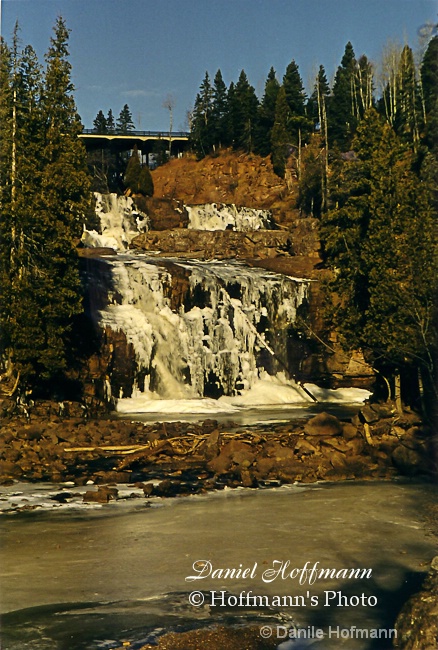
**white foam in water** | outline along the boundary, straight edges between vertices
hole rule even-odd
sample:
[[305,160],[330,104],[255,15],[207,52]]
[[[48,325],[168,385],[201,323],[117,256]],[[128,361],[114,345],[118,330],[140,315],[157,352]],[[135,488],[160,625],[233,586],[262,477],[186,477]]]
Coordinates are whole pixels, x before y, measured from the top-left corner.
[[102,194],[95,192],[96,207],[95,208],[96,214],[100,220],[101,234],[94,230],[89,231],[85,229],[81,241],[87,247],[99,247],[112,248],[117,251],[123,251],[127,250],[132,239],[141,233],[147,231],[149,222],[147,215],[140,211],[136,210],[131,197],[119,196],[115,193],[107,194]]
[[256,209],[244,207],[237,207],[233,204],[212,203],[207,204],[188,206],[184,206],[189,216],[189,221],[188,228],[198,230],[206,230],[210,231],[231,229],[237,231],[251,231],[263,229],[272,229],[273,222],[272,213],[268,210]]

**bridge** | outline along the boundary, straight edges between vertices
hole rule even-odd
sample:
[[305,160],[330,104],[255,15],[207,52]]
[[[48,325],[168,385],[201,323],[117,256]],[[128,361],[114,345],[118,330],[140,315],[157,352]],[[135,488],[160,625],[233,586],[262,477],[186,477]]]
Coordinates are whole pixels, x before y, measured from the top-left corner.
[[116,131],[109,133],[102,133],[93,129],[84,129],[79,136],[84,143],[88,151],[103,149],[109,149],[113,152],[119,153],[123,151],[132,150],[136,144],[139,152],[147,156],[151,153],[157,152],[161,143],[167,151],[170,149],[172,155],[178,155],[188,149],[190,133],[182,131],[173,132],[157,131],[142,131],[134,130],[126,132]]

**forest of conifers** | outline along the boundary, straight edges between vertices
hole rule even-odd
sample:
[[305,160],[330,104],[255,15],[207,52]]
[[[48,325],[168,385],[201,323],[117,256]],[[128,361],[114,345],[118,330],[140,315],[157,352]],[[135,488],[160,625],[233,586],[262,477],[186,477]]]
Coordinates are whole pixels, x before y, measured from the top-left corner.
[[[296,62],[289,63],[281,83],[271,67],[260,101],[243,70],[237,82],[226,86],[219,70],[212,81],[206,72],[190,114],[191,145],[198,158],[216,153],[223,147],[271,157],[274,169],[280,177],[292,169],[300,186],[297,206],[303,214],[319,218],[325,265],[334,271],[329,287],[331,298],[325,310],[329,327],[336,326],[347,348],[361,348],[377,371],[388,377],[415,377],[419,388],[434,396],[436,345],[438,121],[438,36],[432,37],[418,62],[409,46],[388,46],[377,73],[365,55],[357,59],[349,42],[330,89],[323,65],[319,69],[312,94],[307,98]],[[82,353],[74,335],[83,313],[83,297],[75,248],[90,206],[90,176],[84,147],[78,137],[82,127],[74,101],[68,47],[68,28],[59,18],[42,68],[31,46],[20,48],[17,28],[10,47],[2,40],[0,68],[0,352],[5,370],[25,386],[57,385],[80,362]],[[120,116],[127,130],[134,128],[127,105]]]

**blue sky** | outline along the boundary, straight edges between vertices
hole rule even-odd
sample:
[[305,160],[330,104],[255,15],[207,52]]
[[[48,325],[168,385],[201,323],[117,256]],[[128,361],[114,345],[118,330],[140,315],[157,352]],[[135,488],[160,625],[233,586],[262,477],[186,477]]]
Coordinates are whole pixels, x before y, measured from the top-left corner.
[[424,24],[438,22],[438,0],[1,0],[1,33],[9,43],[15,20],[20,21],[22,45],[32,44],[42,63],[57,15],[62,15],[71,31],[70,48],[76,103],[84,125],[90,128],[99,108],[106,113],[111,107],[116,117],[125,103],[129,105],[137,128],[159,130],[168,129],[168,110],[162,106],[168,95],[174,100],[174,130],[186,128],[186,113],[191,108],[206,71],[213,77],[217,69],[221,69],[225,82],[236,81],[241,70],[245,70],[259,97],[263,95],[264,83],[272,64],[280,81],[292,58],[297,62],[306,88],[310,91],[318,65],[323,64],[330,80],[339,64],[348,40],[352,42],[356,55],[365,54],[377,63],[387,40],[406,42],[415,50],[419,47],[418,34]]

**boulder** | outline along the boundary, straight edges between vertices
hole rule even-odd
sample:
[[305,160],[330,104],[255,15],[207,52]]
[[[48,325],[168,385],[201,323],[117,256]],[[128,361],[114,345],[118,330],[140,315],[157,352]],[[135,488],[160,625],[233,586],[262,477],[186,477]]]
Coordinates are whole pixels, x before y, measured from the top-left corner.
[[312,436],[324,436],[328,437],[335,436],[342,434],[343,428],[341,422],[334,416],[325,412],[322,412],[309,420],[305,425],[304,430],[307,435]]
[[397,637],[394,641],[394,647],[406,650],[435,650],[438,646],[438,557],[435,557],[432,561],[430,570],[423,584],[421,591],[410,598],[405,604],[395,622],[395,628],[397,632]]
[[423,456],[418,452],[403,445],[399,445],[393,450],[391,458],[395,466],[401,473],[409,476],[418,474],[425,469],[424,465],[425,465]]

